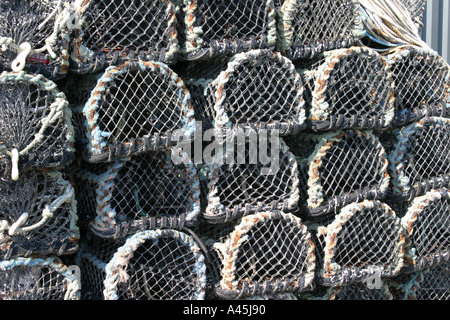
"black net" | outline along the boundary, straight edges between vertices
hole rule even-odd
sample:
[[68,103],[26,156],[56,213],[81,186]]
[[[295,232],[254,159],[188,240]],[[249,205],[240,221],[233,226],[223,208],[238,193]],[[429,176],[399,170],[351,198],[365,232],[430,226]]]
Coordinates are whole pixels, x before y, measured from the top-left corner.
[[[22,70],[35,73],[42,73],[48,78],[54,80],[63,78],[67,74],[68,66],[68,43],[67,36],[68,31],[64,25],[59,24],[58,15],[62,13],[63,9],[61,1],[53,0],[46,1],[34,0],[5,0],[0,3],[0,69],[17,71]],[[28,54],[24,56],[25,47],[23,47],[24,42],[30,45]]]
[[0,78],[0,171],[3,176],[11,176],[15,179],[19,176],[21,170],[32,167],[37,168],[60,167],[74,160],[74,130],[71,119],[71,112],[64,94],[57,89],[56,84],[40,75],[13,73],[3,73]]
[[359,13],[359,2],[352,0],[340,0],[336,1],[322,0],[286,0],[280,2],[280,13],[279,34],[277,48],[281,51],[285,51],[288,57],[294,60],[301,58],[310,58],[324,51],[345,48],[355,45],[364,34],[364,32]]
[[16,181],[6,178],[0,179],[0,205],[2,209],[0,215],[0,254],[2,259],[8,259],[12,257],[27,257],[37,253],[46,254],[69,254],[75,252],[78,248],[79,231],[77,225],[77,215],[75,197],[73,188],[59,171],[38,172],[30,170],[25,173]]
[[185,41],[183,49],[183,58],[189,60],[203,60],[237,53],[254,49],[274,48],[276,44],[277,31],[275,6],[272,0],[238,0],[234,1],[226,0],[184,0],[184,13]]
[[47,257],[45,258],[38,257],[34,258],[19,258],[11,260],[0,261],[0,300],[79,300],[80,296],[80,289],[79,284],[73,273],[57,257]]
[[449,107],[450,97],[450,68],[446,61],[434,51],[430,49],[425,49],[413,46],[402,46],[387,52],[385,56],[393,75],[395,86],[395,94],[396,116],[393,123],[394,126],[403,126],[418,120],[423,117],[439,116],[442,117],[450,117],[450,111]]
[[415,300],[450,300],[450,263],[446,262],[435,266],[428,269],[423,272],[423,278],[421,282],[416,285],[415,289]]
[[[80,168],[75,168],[73,172],[77,181],[76,185],[79,215],[83,221],[90,223],[91,230],[101,237],[120,237],[148,228],[152,229],[159,228],[181,228],[185,225],[190,226],[195,224],[200,213],[200,195],[199,182],[196,170],[187,158],[184,163],[178,163],[174,158],[171,149],[164,151],[153,151],[127,158],[123,158],[109,164],[85,164]],[[182,157],[182,153],[177,154]]]
[[384,149],[376,136],[371,131],[360,131],[346,130],[315,135],[304,133],[283,138],[287,145],[297,159],[299,178],[299,211],[310,216],[317,216],[335,212],[344,206],[356,201],[382,199],[386,196],[389,186],[388,163]]
[[177,60],[179,50],[176,11],[181,9],[175,1],[161,0],[152,1],[130,0],[90,0],[86,1],[74,1],[74,8],[77,14],[76,26],[71,47],[71,59],[70,70],[79,73],[97,72],[109,65],[118,65],[134,59],[155,60],[170,64]]

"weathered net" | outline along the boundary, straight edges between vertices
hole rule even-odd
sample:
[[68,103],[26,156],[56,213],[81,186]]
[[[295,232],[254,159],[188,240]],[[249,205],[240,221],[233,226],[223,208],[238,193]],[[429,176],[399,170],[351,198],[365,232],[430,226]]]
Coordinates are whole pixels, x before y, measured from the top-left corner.
[[385,57],[390,67],[394,79],[395,87],[395,103],[396,115],[393,126],[402,126],[407,125],[424,117],[438,116],[443,117],[450,117],[450,68],[447,62],[432,49],[422,48],[414,46],[401,46],[386,52]]
[[321,223],[309,223],[311,232],[315,245],[318,250],[316,255],[317,261],[316,283],[326,286],[339,286],[357,283],[366,282],[373,277],[388,278],[399,274],[404,264],[404,236],[401,222],[391,208],[377,200],[366,200],[361,202],[351,204],[345,207],[336,215]]
[[76,22],[71,48],[71,56],[70,69],[75,72],[82,73],[97,72],[111,65],[119,65],[127,61],[140,59],[145,60],[155,60],[170,64],[177,60],[179,49],[179,44],[176,15],[176,11],[182,8],[174,1],[162,0],[150,1],[130,0],[124,1],[120,0],[74,0],[72,3],[75,14]]
[[62,1],[54,0],[43,1],[39,0],[5,0],[0,3],[0,70],[18,71],[22,70],[26,70],[27,72],[44,74],[48,78],[54,80],[63,78],[67,74],[68,68],[68,30],[65,24],[67,21],[67,16],[63,14],[64,10]]
[[380,284],[373,288],[364,283],[352,283],[347,285],[335,287],[325,287],[317,286],[312,293],[301,293],[300,296],[302,300],[337,300],[335,301],[344,300],[368,300],[372,301],[379,300],[393,300],[394,298],[387,284],[380,280]]
[[450,195],[448,189],[431,190],[424,195],[416,198],[409,207],[407,213],[402,219],[402,224],[406,232],[405,257],[405,269],[416,271],[450,260]]
[[178,77],[167,65],[157,62],[141,62],[129,62],[117,67],[109,67],[98,81],[83,109],[85,128],[84,132],[87,142],[82,151],[82,156],[89,162],[111,161],[118,157],[127,156],[173,145],[175,143],[171,137],[172,133],[179,130],[185,137],[190,137],[194,128],[194,111],[192,107],[190,95],[183,83]]
[[273,0],[203,0],[183,0],[185,39],[182,51],[184,60],[202,60],[234,54],[255,49],[275,48],[277,35],[276,12]]
[[82,274],[83,294],[91,299],[112,300],[204,300],[206,284],[206,271],[205,258],[196,237],[189,233],[168,229],[159,229],[157,230],[147,230],[133,234],[124,241],[112,241],[93,237],[90,244],[80,249],[80,259],[83,272]]
[[17,181],[7,178],[0,179],[0,237],[0,253],[1,259],[8,259],[16,257],[28,257],[34,254],[69,254],[74,252],[78,249],[79,231],[77,224],[77,213],[74,189],[60,171],[46,171],[42,172],[30,170],[20,176]]
[[427,117],[420,120],[400,129],[396,134],[397,138],[394,149],[389,156],[389,173],[391,177],[392,184],[389,193],[389,197],[399,200],[411,200],[418,196],[422,195],[432,189],[436,189],[449,187],[450,177],[449,178],[450,166],[449,156],[450,154],[448,141],[449,137],[450,119],[438,117]]
[[297,292],[307,290],[313,282],[315,265],[314,246],[310,238],[310,234],[299,218],[291,214],[277,211],[255,213],[244,217],[235,225],[234,230],[225,238],[213,244],[213,249],[216,254],[216,265],[219,269],[220,279],[216,279],[214,291],[218,297],[226,299],[240,299],[246,297],[278,293]]
[[11,72],[3,72],[0,77],[0,171],[3,176],[12,176],[13,179],[17,179],[23,169],[36,168],[60,167],[74,160],[74,130],[71,119],[71,112],[64,94],[59,90],[54,82],[46,79],[41,75],[35,75],[22,72],[17,73]]
[[[297,164],[293,155],[289,150],[283,140],[277,140],[270,137],[267,141],[254,135],[255,139],[249,138],[239,139],[223,145],[217,144],[218,151],[208,167],[208,178],[202,182],[207,184],[206,191],[207,205],[202,217],[212,223],[222,223],[249,214],[261,211],[273,210],[292,211],[297,207],[299,192]],[[231,156],[227,157],[230,143],[235,151]],[[260,148],[258,153],[256,149],[258,143]],[[265,161],[270,159],[270,163]]]
[[350,48],[327,51],[313,59],[307,61],[299,59],[296,63],[298,72],[302,75],[305,88],[305,100],[308,116],[308,124],[315,130],[349,129],[389,129],[395,115],[394,94],[394,82],[389,66],[383,56],[368,47],[352,47]]
[[340,208],[353,202],[368,200],[384,199],[388,191],[390,178],[388,174],[388,163],[386,153],[377,136],[372,131],[344,130],[317,134],[304,133],[283,138],[290,150],[296,158],[298,166],[299,182],[299,198],[298,211],[309,216],[317,216],[335,212]]
[[47,257],[19,258],[8,260],[0,261],[0,300],[80,300],[80,284],[76,276],[71,268],[64,265],[58,257],[49,256]]
[[[195,224],[200,213],[200,193],[198,176],[195,168],[186,155],[179,151],[169,149],[160,151],[152,151],[131,157],[121,158],[107,164],[90,164],[86,163],[80,168],[74,168],[73,173],[76,180],[76,185],[79,214],[84,224],[89,224],[90,230],[100,237],[119,238],[145,229],[168,228],[179,229],[185,226],[191,226]],[[180,157],[184,162],[174,162],[174,154]]]
[[242,129],[277,129],[280,135],[290,134],[302,130],[306,125],[306,121],[303,96],[303,86],[301,77],[296,71],[292,62],[281,55],[268,50],[253,50],[248,52],[238,54],[225,60],[218,60],[206,67],[202,67],[200,63],[194,63],[179,71],[180,76],[185,82],[195,101],[196,112],[199,116],[198,120],[206,122],[205,126],[212,126],[220,130],[229,129],[233,130]]

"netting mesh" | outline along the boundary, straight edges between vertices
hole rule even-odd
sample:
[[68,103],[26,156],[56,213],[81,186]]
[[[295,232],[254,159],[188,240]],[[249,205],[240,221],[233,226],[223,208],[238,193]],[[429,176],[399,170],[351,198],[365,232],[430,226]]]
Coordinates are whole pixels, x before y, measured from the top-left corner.
[[[272,162],[266,164],[261,155],[256,154],[252,140],[246,138],[245,141],[233,140],[233,147],[237,152],[230,158],[220,159],[220,152],[217,156],[217,161],[213,161],[209,168],[208,179],[203,182],[208,184],[206,190],[207,206],[202,216],[212,223],[221,223],[248,214],[260,211],[273,210],[293,211],[297,207],[298,199],[298,177],[297,164],[292,154],[282,140],[276,141],[267,141],[267,150],[263,150]],[[225,156],[229,147],[225,145],[218,145]]]
[[192,107],[190,95],[183,83],[178,77],[167,65],[157,62],[145,62],[141,61],[137,63],[128,62],[118,67],[109,67],[98,81],[83,109],[83,114],[85,118],[85,134],[87,141],[83,151],[83,157],[88,161],[93,162],[110,161],[118,157],[136,154],[159,148],[163,148],[174,144],[170,135],[179,129],[189,138],[194,127],[194,111]]
[[415,290],[415,300],[450,300],[450,263],[446,262],[432,267],[428,269],[423,272],[423,278],[421,282],[416,285]]
[[117,65],[133,59],[156,60],[170,64],[176,61],[179,51],[176,11],[182,9],[173,1],[164,0],[150,1],[130,0],[124,1],[88,0],[90,1],[74,0],[73,4],[79,24],[73,36],[71,55],[72,60],[70,66],[71,70],[78,73],[96,72],[110,65]]
[[436,189],[449,186],[449,174],[450,167],[448,138],[449,140],[449,129],[450,119],[438,117],[428,117],[400,129],[397,133],[397,138],[394,149],[389,156],[389,173],[391,177],[392,184],[389,195],[390,197],[402,200],[412,200],[414,197],[419,196],[432,189]]
[[[119,159],[109,164],[87,164],[81,168],[76,168],[73,172],[77,182],[77,188],[78,211],[84,222],[90,224],[91,230],[101,237],[121,237],[148,228],[152,229],[168,227],[178,229],[185,225],[190,226],[194,225],[200,213],[199,182],[195,168],[187,158],[185,163],[175,164],[171,154],[178,151],[169,149],[164,151],[155,151],[131,157]],[[179,157],[186,157],[179,150]]]
[[68,47],[67,30],[63,22],[62,16],[63,8],[61,1],[53,0],[46,1],[34,0],[5,0],[0,3],[0,69],[17,71],[25,69],[29,72],[44,74],[46,77],[54,80],[63,78],[67,74],[68,68]]
[[231,299],[283,292],[296,292],[306,290],[312,283],[314,276],[315,261],[314,248],[309,232],[299,219],[291,214],[277,211],[263,212],[243,217],[230,233],[220,241],[214,242],[213,247],[216,254],[216,265],[219,269],[220,279],[216,279],[214,294],[225,299]]
[[412,19],[416,26],[419,32],[422,29],[423,25],[423,17],[427,0],[401,0],[401,1],[405,7],[406,7],[410,14]]
[[405,241],[400,219],[395,214],[391,208],[377,200],[366,200],[361,202],[351,204],[345,207],[335,216],[330,218],[324,223],[311,224],[313,239],[318,250],[316,255],[317,263],[316,282],[326,286],[337,286],[365,282],[371,277],[376,276],[383,278],[397,276],[404,264],[404,245]]
[[74,130],[71,119],[71,112],[64,94],[58,90],[55,83],[46,79],[41,75],[27,74],[23,72],[17,73],[4,72],[0,76],[0,169],[3,176],[7,175],[17,179],[21,170],[32,167],[36,168],[59,167],[68,163],[74,159]]
[[410,205],[406,214],[402,219],[402,224],[406,231],[405,260],[406,266],[415,271],[441,263],[450,258],[450,218],[449,214],[450,200],[450,195],[447,189],[431,190],[423,196],[415,198],[412,204]]
[[446,61],[438,55],[438,53],[430,49],[426,49],[413,46],[402,46],[387,52],[385,56],[393,75],[395,86],[395,94],[396,116],[393,125],[398,126],[406,125],[423,117],[437,116],[444,117],[450,117],[449,103],[450,101],[450,68]]
[[203,60],[237,53],[254,49],[275,48],[277,33],[276,20],[276,12],[273,0],[239,0],[235,1],[223,0],[216,1],[206,0],[183,0],[185,36],[185,41],[183,49],[183,58],[189,60]]
[[378,138],[370,131],[344,130],[346,131],[333,131],[316,135],[306,133],[285,137],[284,140],[295,157],[298,164],[299,184],[299,200],[298,208],[300,212],[312,216],[317,216],[335,212],[340,208],[353,202],[365,200],[383,199],[388,191],[390,178],[388,172],[388,163],[385,151]]
[[352,283],[344,286],[332,287],[325,287],[317,286],[312,293],[306,293],[300,294],[301,300],[337,300],[335,301],[344,300],[368,300],[372,301],[377,300],[393,300],[394,298],[392,294],[388,285],[381,281],[379,287],[373,288],[368,286],[364,283]]
[[18,258],[10,260],[0,261],[0,296],[1,300],[79,300],[80,296],[80,287],[78,282],[71,270],[61,262],[59,258],[55,257]]
[[114,242],[103,239],[95,238],[93,243],[80,252],[80,257],[88,270],[82,283],[87,285],[86,292],[94,299],[117,300],[204,300],[206,283],[205,272],[206,268],[203,254],[195,239],[186,233],[168,229],[150,230],[136,233],[128,238],[125,242]]
[[303,77],[305,86],[305,97],[308,115],[308,120],[311,127],[316,130],[345,129],[349,128],[356,129],[384,129],[389,128],[395,115],[394,94],[394,85],[392,73],[384,58],[374,50],[364,47],[350,47],[352,48],[327,51],[311,60],[298,60],[296,63],[298,71]]
[[27,257],[33,254],[69,254],[74,252],[78,249],[79,231],[77,225],[77,215],[74,189],[59,171],[42,172],[29,170],[16,181],[9,179],[0,179],[0,205],[2,209],[0,213],[0,254],[2,259],[8,259],[12,257]]
[[310,58],[324,51],[349,47],[356,44],[360,38],[364,35],[364,31],[359,13],[359,2],[354,0],[341,0],[337,1],[319,0],[285,0],[280,7],[279,20],[279,34],[278,38],[277,49],[281,51],[285,51],[288,57],[294,60],[301,58]]
[[186,84],[196,100],[196,113],[202,116],[198,119],[219,129],[253,128],[257,130],[264,129],[277,129],[280,135],[284,135],[299,131],[305,127],[306,123],[303,95],[303,87],[301,78],[295,70],[293,63],[278,53],[274,53],[268,50],[254,50],[238,54],[226,60],[221,60],[207,68],[197,68],[198,64],[194,64],[179,72]]

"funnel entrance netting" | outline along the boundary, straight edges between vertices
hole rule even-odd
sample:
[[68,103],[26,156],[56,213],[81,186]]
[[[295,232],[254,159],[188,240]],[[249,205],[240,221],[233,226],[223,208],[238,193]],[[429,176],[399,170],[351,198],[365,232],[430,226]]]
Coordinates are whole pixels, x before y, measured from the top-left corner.
[[[15,68],[29,72],[37,73],[38,72],[53,80],[64,78],[67,73],[68,67],[68,41],[65,34],[68,32],[62,22],[58,20],[59,16],[63,11],[63,7],[60,1],[54,0],[45,1],[29,0],[4,0],[0,5],[0,46],[0,64],[7,70],[11,70],[18,71]],[[23,50],[20,46],[25,43],[29,43],[31,47],[29,53],[21,59],[18,53]],[[56,9],[57,13],[53,15]],[[16,66],[16,62],[20,63]],[[19,65],[23,62],[23,66]]]
[[431,190],[423,196],[417,197],[409,207],[406,214],[402,219],[402,223],[406,231],[405,262],[405,267],[411,270],[417,271],[449,260],[450,254],[450,218],[449,214],[450,196],[447,189]]
[[439,116],[444,117],[449,117],[450,115],[448,104],[450,100],[450,68],[446,61],[444,60],[434,51],[412,46],[404,46],[389,51],[385,56],[393,75],[395,86],[395,101],[397,113],[397,117],[394,121],[396,126],[406,125],[423,117]]
[[167,63],[172,63],[176,61],[179,49],[178,36],[176,25],[176,10],[181,9],[172,1],[159,0],[153,1],[142,1],[138,0],[120,1],[90,0],[88,1],[74,1],[74,7],[79,15],[80,25],[72,43],[72,54],[75,58],[71,62],[71,70],[80,73],[96,72],[112,64],[117,65],[138,58],[149,60],[155,60]]
[[80,288],[74,274],[56,257],[37,257],[35,258],[19,258],[0,262],[0,298],[3,300],[79,300]]
[[365,281],[376,273],[383,278],[397,276],[404,264],[403,258],[404,238],[401,223],[392,210],[386,205],[376,200],[366,200],[358,203],[353,203],[343,208],[328,225],[318,227],[315,239],[316,246],[320,248],[320,253],[318,257],[320,268],[316,280],[321,284],[327,286],[336,286]]
[[226,239],[222,242],[215,242],[214,247],[220,257],[221,279],[216,285],[215,292],[219,297],[230,299],[274,293],[303,291],[311,285],[314,275],[315,262],[314,247],[307,230],[298,218],[290,214],[276,211],[272,212],[263,212],[243,217]]
[[173,71],[165,65],[157,62],[142,62],[136,63],[126,63],[121,66],[108,68],[98,82],[83,110],[86,121],[86,135],[88,140],[84,157],[90,162],[98,162],[123,156],[127,156],[144,152],[148,150],[162,148],[174,144],[171,138],[171,134],[180,129],[188,138],[193,130],[194,116],[189,93],[183,83]]
[[200,212],[199,183],[196,170],[193,165],[187,162],[176,164],[172,161],[172,150],[156,151],[121,159],[101,168],[96,165],[89,165],[83,170],[76,170],[74,174],[78,177],[79,185],[78,191],[79,205],[79,211],[86,215],[95,215],[94,221],[90,225],[93,232],[102,237],[120,237],[145,228],[173,228],[177,229],[195,224],[197,218]]
[[414,197],[419,196],[432,189],[436,189],[449,186],[449,174],[450,168],[449,155],[450,153],[448,144],[450,119],[438,117],[428,117],[402,128],[397,134],[398,138],[394,149],[389,156],[391,164],[389,169],[392,180],[392,185],[390,197],[406,200],[412,200]]
[[294,60],[302,58],[311,58],[324,51],[349,47],[356,44],[361,37],[365,34],[363,28],[359,12],[359,1],[349,0],[330,1],[324,0],[285,0],[280,7],[280,16],[278,46],[279,51],[285,51],[289,58]]
[[74,130],[71,120],[71,112],[64,94],[56,88],[56,84],[40,75],[9,73],[5,72],[0,77],[0,154],[0,170],[3,175],[10,175],[17,179],[22,169],[35,168],[59,167],[72,161],[74,157]]
[[42,172],[30,170],[20,176],[17,181],[9,179],[0,179],[0,206],[3,210],[0,214],[0,253],[4,260],[13,257],[27,257],[33,254],[70,254],[78,249],[79,230],[76,224],[77,220],[76,206],[73,188],[59,171],[50,171]]
[[300,197],[299,210],[311,216],[321,215],[333,212],[342,207],[356,201],[383,199],[388,189],[390,179],[387,173],[388,165],[384,149],[375,135],[368,131],[347,130],[327,133],[319,135],[303,134],[284,138],[289,148],[298,161]]
[[276,23],[275,8],[272,0],[240,0],[236,1],[222,0],[217,1],[205,0],[184,0],[185,28],[185,35],[186,41],[183,50],[183,57],[188,60],[202,60],[214,58],[220,56],[224,56],[254,49],[270,48],[275,47],[276,41]]

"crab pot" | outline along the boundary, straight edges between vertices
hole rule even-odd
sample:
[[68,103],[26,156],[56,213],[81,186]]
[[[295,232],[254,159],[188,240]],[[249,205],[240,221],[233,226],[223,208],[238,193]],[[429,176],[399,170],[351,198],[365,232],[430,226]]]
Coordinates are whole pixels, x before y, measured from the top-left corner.
[[390,128],[395,115],[395,109],[394,83],[391,71],[384,57],[372,49],[363,47],[353,47],[349,48],[327,51],[306,63],[302,60],[296,61],[297,71],[301,74],[305,87],[305,105],[307,106],[308,124],[314,131],[324,131],[340,129],[370,129],[385,130]]
[[180,71],[180,77],[183,79],[196,100],[196,114],[203,115],[199,120],[205,121],[206,125],[222,131],[250,130],[275,130],[282,136],[295,133],[302,130],[306,127],[306,119],[304,105],[302,81],[292,62],[278,53],[267,50],[253,50],[248,52],[237,54],[227,59],[216,60],[214,65],[202,68],[201,63],[194,63]]
[[75,25],[72,38],[70,51],[71,55],[70,68],[73,72],[83,74],[100,71],[111,65],[119,65],[125,62],[138,59],[159,61],[170,65],[177,61],[180,47],[178,36],[176,12],[181,9],[177,1],[163,0],[150,1],[132,0],[123,1],[119,0],[71,0],[75,16]]
[[238,0],[234,1],[226,0],[183,0],[185,39],[182,51],[182,57],[186,60],[205,60],[230,55],[255,49],[275,49],[277,36],[276,15],[274,0]]
[[310,238],[310,234],[299,218],[291,214],[278,211],[268,211],[254,214],[243,217],[230,234],[222,241],[214,243],[213,248],[220,262],[220,279],[214,285],[215,294],[220,298],[227,299],[238,299],[263,295],[283,293],[294,293],[308,290],[312,284],[314,276],[315,263],[314,246]]
[[194,129],[194,112],[191,102],[190,94],[179,77],[166,65],[157,62],[127,62],[117,67],[109,67],[103,74],[98,81],[83,109],[86,143],[83,147],[82,156],[86,161],[95,163],[114,160],[119,157],[128,156],[175,145],[176,140],[172,138],[172,134],[176,133],[187,139],[191,139]]
[[30,73],[39,73],[52,80],[59,80],[66,76],[68,69],[68,63],[69,31],[62,19],[65,11],[64,7],[61,1],[53,0],[44,1],[40,0],[3,0],[0,5],[0,65],[2,70],[13,71],[18,71],[23,70]]
[[439,117],[427,117],[401,128],[396,132],[397,138],[394,149],[389,155],[389,173],[391,177],[392,184],[389,190],[388,197],[395,200],[402,201],[412,201],[415,197],[420,196],[433,189],[446,188],[450,187],[450,174],[449,147],[448,143],[450,132],[450,119]]
[[447,62],[432,49],[426,49],[414,46],[401,46],[388,52],[384,55],[392,72],[394,80],[395,103],[396,115],[393,122],[393,127],[399,127],[407,125],[424,117],[430,117],[434,116],[445,117],[450,117],[450,68]]
[[298,213],[313,217],[335,213],[341,208],[353,202],[358,202],[364,200],[371,200],[384,199],[388,190],[390,179],[388,172],[388,160],[383,147],[376,136],[371,131],[343,130],[317,134],[303,133],[297,136],[284,137],[285,142],[295,157],[298,165],[299,194]]
[[357,283],[371,283],[376,280],[398,276],[404,264],[404,245],[405,241],[401,221],[390,207],[377,200],[365,200],[347,205],[326,224],[312,224],[310,228],[314,243],[320,253],[316,255],[317,261],[316,283],[328,287],[337,287]]
[[347,48],[357,44],[358,42],[365,34],[364,28],[360,16],[360,5],[358,0],[340,0],[336,1],[320,0],[286,0],[280,1],[279,16],[277,50],[285,52],[287,57],[294,60],[314,57],[322,52],[336,49]]
[[[169,228],[178,229],[196,224],[200,209],[200,193],[199,182],[196,170],[185,154],[173,149],[168,149],[163,151],[150,151],[144,154],[118,159],[114,162],[106,164],[93,164],[85,163],[82,168],[74,168],[73,173],[76,183],[78,206],[80,220],[89,225],[89,229],[99,237],[114,238],[120,238],[144,229]],[[184,162],[177,163],[175,156],[182,157]]]
[[58,257],[49,256],[47,257],[40,257],[26,258],[20,257],[13,259],[0,261],[0,300],[79,300],[80,296],[80,284],[78,279],[79,273],[77,266],[65,266]]
[[201,245],[195,235],[171,229],[157,229],[137,232],[124,240],[114,241],[93,237],[92,243],[81,248],[79,254],[83,278],[82,282],[83,296],[90,299],[105,300],[204,300],[206,285],[206,269],[204,253],[200,249]]
[[76,202],[73,188],[60,171],[38,171],[30,170],[25,173],[16,181],[5,178],[0,180],[0,206],[2,210],[0,214],[0,253],[1,259],[8,259],[18,257],[28,257],[34,254],[54,254],[58,255],[74,253],[78,248],[79,230],[77,226],[77,218]]
[[[207,184],[206,191],[207,205],[202,217],[210,223],[223,223],[253,213],[270,210],[281,210],[287,212],[294,211],[297,207],[299,192],[297,164],[293,155],[282,139],[274,141],[273,137],[268,141],[259,138],[259,155],[256,151],[256,139],[249,138],[243,139],[237,139],[231,143],[217,144],[217,154],[209,166],[208,179],[201,182]],[[230,157],[226,157],[230,149],[235,151]],[[222,150],[224,158],[220,158]],[[262,141],[266,144],[264,149]],[[270,160],[270,164],[264,160]]]
[[37,169],[50,168],[61,168],[75,159],[74,136],[74,130],[71,119],[71,113],[65,95],[57,89],[56,84],[40,75],[33,75],[22,72],[16,73],[3,72],[0,76],[0,174],[17,180],[23,170],[31,168]]
[[364,283],[352,283],[347,285],[336,287],[320,287],[320,289],[315,289],[317,292],[301,294],[301,299],[306,300],[334,300],[338,301],[343,300],[367,300],[371,301],[394,300],[394,297],[390,291],[390,289],[387,284],[381,281],[376,286],[372,287]]
[[405,271],[411,272],[421,270],[449,260],[450,256],[450,198],[449,189],[441,189],[429,191],[425,195],[415,198],[412,203],[408,208],[406,215],[402,218],[402,224],[406,232],[405,259]]

